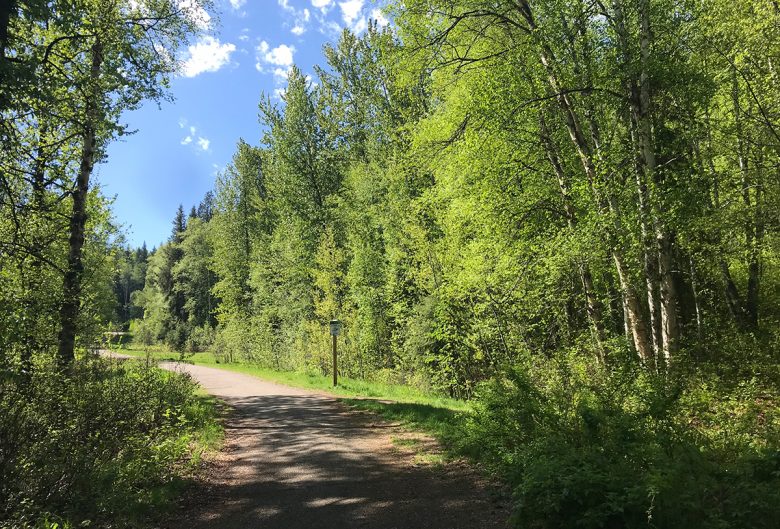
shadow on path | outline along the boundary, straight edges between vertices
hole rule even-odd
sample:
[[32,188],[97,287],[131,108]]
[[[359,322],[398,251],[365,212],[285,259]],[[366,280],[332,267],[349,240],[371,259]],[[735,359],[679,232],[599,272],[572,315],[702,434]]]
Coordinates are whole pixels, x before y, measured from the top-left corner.
[[492,502],[472,471],[462,465],[415,466],[408,450],[394,446],[390,438],[398,429],[367,414],[350,410],[331,398],[314,395],[270,395],[222,398],[235,409],[226,425],[227,453],[216,465],[202,490],[192,491],[198,502],[170,524],[171,528],[281,529],[310,528],[350,528],[355,527],[421,529],[425,528],[470,529],[505,527],[506,512]]

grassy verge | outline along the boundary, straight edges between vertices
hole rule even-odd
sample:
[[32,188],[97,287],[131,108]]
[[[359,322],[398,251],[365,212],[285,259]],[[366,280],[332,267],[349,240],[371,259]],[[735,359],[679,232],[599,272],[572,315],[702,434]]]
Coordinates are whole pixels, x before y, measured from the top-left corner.
[[[291,386],[322,391],[340,397],[342,402],[354,408],[369,411],[411,430],[420,431],[431,435],[439,441],[447,454],[455,456],[455,447],[462,431],[463,420],[471,411],[470,405],[466,402],[425,393],[411,387],[339,377],[339,386],[334,388],[330,377],[310,373],[282,372],[250,364],[238,363],[218,363],[212,353],[204,352],[188,355],[186,362],[250,375],[267,380]],[[179,360],[178,353],[151,348],[148,353],[151,360]],[[116,352],[145,359],[147,351],[130,348]]]
[[[330,377],[317,374],[285,371],[277,371],[251,364],[241,363],[219,363],[211,352],[202,352],[186,356],[186,362],[250,375],[267,380],[296,387],[324,391],[337,396],[391,400],[396,402],[420,404],[456,411],[466,411],[469,405],[462,401],[429,394],[407,386],[368,381],[343,377],[339,377],[339,386],[334,388]],[[149,349],[149,355],[152,360],[159,361],[163,360],[178,361],[180,356],[174,352]],[[142,358],[146,358],[147,353],[140,349],[122,349],[114,352]]]

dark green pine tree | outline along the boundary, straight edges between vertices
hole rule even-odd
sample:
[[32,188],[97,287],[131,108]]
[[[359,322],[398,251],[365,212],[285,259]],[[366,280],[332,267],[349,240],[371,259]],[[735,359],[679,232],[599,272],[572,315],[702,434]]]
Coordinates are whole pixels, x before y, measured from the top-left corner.
[[186,228],[186,218],[184,212],[183,207],[180,203],[176,215],[173,221],[173,227],[171,236],[170,241],[177,244],[181,242],[182,235]]
[[172,232],[168,243],[165,247],[166,253],[165,267],[162,272],[163,282],[163,291],[170,313],[170,318],[167,323],[167,328],[165,334],[165,341],[176,350],[182,350],[186,340],[186,328],[187,316],[185,308],[185,299],[182,289],[176,287],[176,278],[173,272],[175,266],[183,257],[183,251],[181,245],[186,227],[186,219],[182,204],[180,204],[172,224]]

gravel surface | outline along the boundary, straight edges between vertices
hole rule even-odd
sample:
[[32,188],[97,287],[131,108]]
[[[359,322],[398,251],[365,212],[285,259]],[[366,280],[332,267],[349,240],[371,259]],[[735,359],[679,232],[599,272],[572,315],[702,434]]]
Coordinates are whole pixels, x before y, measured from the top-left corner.
[[418,453],[421,445],[436,451],[435,443],[421,434],[413,434],[368,413],[352,410],[331,396],[263,381],[255,377],[207,367],[167,363],[160,367],[188,372],[207,391],[227,403],[232,409],[225,423],[226,443],[223,451],[210,462],[204,477],[188,494],[184,507],[164,526],[169,529],[190,528],[258,529],[337,528],[459,529],[506,528],[507,512],[492,489],[467,465],[461,462],[438,464],[424,463]]

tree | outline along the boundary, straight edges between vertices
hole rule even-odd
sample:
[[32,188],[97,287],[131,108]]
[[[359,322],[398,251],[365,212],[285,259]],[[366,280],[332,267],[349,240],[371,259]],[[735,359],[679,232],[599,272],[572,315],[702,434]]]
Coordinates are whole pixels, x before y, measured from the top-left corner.
[[164,96],[165,78],[175,71],[174,54],[189,35],[200,30],[202,3],[155,2],[125,3],[86,0],[73,6],[84,19],[79,21],[91,30],[83,34],[74,26],[55,27],[51,46],[65,48],[76,57],[83,57],[85,62],[68,80],[79,95],[76,104],[76,129],[81,141],[79,169],[71,195],[72,199],[68,261],[63,284],[63,301],[60,311],[60,326],[58,356],[61,365],[67,365],[73,360],[83,272],[82,253],[86,220],[86,198],[92,171],[106,144],[114,135],[123,132],[116,119],[123,110],[136,108],[144,98],[158,99]]

